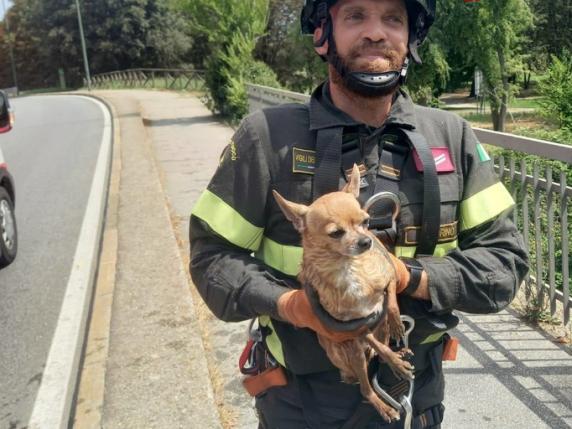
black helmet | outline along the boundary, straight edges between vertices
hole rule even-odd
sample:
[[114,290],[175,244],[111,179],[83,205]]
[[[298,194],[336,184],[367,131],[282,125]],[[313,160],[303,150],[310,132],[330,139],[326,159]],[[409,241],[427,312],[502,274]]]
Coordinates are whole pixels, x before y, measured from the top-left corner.
[[[433,23],[435,18],[436,0],[405,0],[408,13],[409,23],[409,51],[412,58],[416,63],[422,63],[417,50],[426,37],[429,29]],[[330,25],[329,8],[335,4],[338,0],[305,0],[301,15],[301,28],[303,34],[313,34],[315,30],[323,24]],[[327,40],[328,34],[324,34],[323,38],[315,45],[320,46]],[[323,33],[328,33],[328,30]]]

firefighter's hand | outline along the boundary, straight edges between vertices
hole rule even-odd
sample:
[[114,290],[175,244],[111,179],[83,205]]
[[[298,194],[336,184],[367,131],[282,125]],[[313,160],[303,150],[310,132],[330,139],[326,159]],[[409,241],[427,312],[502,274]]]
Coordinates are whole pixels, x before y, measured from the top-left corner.
[[407,288],[410,278],[410,273],[406,266],[404,262],[392,254],[390,252],[390,256],[396,272],[397,282],[396,293],[398,294],[402,292]]
[[306,294],[303,290],[292,290],[279,297],[277,304],[279,314],[281,318],[297,327],[305,328],[309,328],[313,330],[321,336],[325,337],[329,340],[338,343],[353,339],[362,335],[367,331],[366,327],[353,331],[347,332],[333,331],[322,324],[313,311],[310,303]]

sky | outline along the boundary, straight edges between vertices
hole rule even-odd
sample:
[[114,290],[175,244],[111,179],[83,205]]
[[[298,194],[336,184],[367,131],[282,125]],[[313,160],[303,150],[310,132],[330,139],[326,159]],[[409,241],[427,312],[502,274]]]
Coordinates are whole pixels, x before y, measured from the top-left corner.
[[0,20],[2,20],[4,15],[4,6],[5,4],[8,9],[11,5],[13,3],[9,0],[0,0]]

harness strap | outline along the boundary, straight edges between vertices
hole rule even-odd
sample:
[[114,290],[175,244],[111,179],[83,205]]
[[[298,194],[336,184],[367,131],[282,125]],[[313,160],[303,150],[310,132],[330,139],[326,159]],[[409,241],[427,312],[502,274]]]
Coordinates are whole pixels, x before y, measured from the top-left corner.
[[[356,411],[348,421],[347,420],[340,429],[361,429],[366,427],[378,415],[376,410],[367,402],[361,402]],[[442,422],[444,414],[444,407],[441,403],[426,410],[412,419],[412,429],[427,429],[438,425]],[[397,429],[401,424],[401,420],[385,426],[388,429]]]
[[423,177],[424,189],[422,222],[419,245],[417,246],[416,253],[416,257],[428,256],[432,256],[438,241],[440,225],[440,193],[439,182],[435,162],[430,148],[425,138],[419,133],[401,128],[396,129],[405,136],[417,153],[423,165]]
[[341,166],[341,155],[343,131],[342,127],[329,128],[317,130],[316,151],[317,162],[314,179],[313,190],[313,201],[325,194],[339,190],[339,186]]

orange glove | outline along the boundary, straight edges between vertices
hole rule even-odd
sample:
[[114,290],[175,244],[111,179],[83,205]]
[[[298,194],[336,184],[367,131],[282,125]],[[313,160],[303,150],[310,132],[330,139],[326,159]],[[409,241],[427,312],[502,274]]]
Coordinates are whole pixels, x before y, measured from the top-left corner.
[[308,298],[304,290],[292,290],[280,296],[277,302],[278,312],[281,318],[297,327],[304,328],[310,328],[318,334],[334,342],[339,343],[353,339],[362,335],[368,329],[365,326],[357,330],[348,332],[334,331],[326,327],[317,317],[313,311]]
[[390,257],[394,266],[396,272],[397,282],[396,293],[398,294],[404,291],[408,285],[410,278],[410,273],[406,266],[404,262],[392,254],[390,253]]

